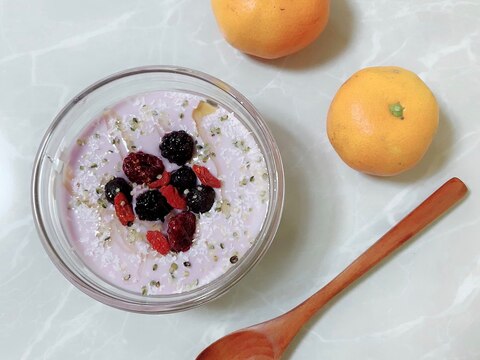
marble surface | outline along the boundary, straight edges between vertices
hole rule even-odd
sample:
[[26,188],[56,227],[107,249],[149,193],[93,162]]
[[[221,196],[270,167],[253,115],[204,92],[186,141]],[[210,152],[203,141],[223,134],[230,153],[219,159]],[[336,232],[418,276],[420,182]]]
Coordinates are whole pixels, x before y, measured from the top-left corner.
[[[479,176],[480,127],[477,102],[480,97],[480,0],[333,0],[331,21],[321,38],[309,48],[288,58],[266,62],[247,57],[227,45],[218,31],[207,0],[106,1],[0,0],[0,225],[0,359],[192,359],[205,346],[228,332],[275,316],[293,307],[328,281],[435,188],[453,175],[465,180],[471,191],[466,201],[330,305],[305,328],[288,351],[285,359],[480,359],[480,243],[477,236],[480,230]],[[266,118],[279,144],[285,164],[287,185],[285,211],[279,233],[265,258],[230,292],[218,300],[189,312],[157,316],[127,313],[99,304],[72,286],[53,266],[40,244],[30,211],[30,177],[33,159],[43,133],[59,109],[80,90],[100,78],[122,69],[149,64],[173,64],[199,69],[225,80],[246,95]],[[423,162],[410,172],[389,179],[364,176],[346,167],[332,150],[325,133],[326,110],[336,90],[348,76],[363,66],[388,65],[404,66],[418,73],[436,94],[442,110],[439,131]]]

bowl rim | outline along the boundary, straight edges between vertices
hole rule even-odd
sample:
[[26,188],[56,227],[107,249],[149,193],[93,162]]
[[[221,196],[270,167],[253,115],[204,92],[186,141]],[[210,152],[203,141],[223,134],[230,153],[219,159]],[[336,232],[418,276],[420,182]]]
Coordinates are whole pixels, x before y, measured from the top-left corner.
[[[103,78],[86,87],[70,100],[56,115],[42,138],[34,160],[31,181],[31,206],[36,229],[42,244],[50,259],[64,277],[80,290],[94,299],[110,306],[123,310],[139,313],[169,313],[191,309],[204,304],[221,296],[242,279],[263,257],[271,245],[278,229],[283,211],[285,182],[283,165],[281,155],[273,135],[260,114],[249,100],[234,88],[221,80],[206,73],[188,68],[168,65],[148,65],[124,70],[114,73]],[[166,73],[190,77],[206,82],[221,90],[236,101],[239,105],[245,109],[258,127],[263,138],[268,144],[268,148],[272,153],[272,161],[275,171],[273,182],[275,186],[274,204],[268,203],[267,217],[271,211],[269,226],[265,235],[264,244],[246,268],[224,286],[204,292],[196,301],[190,301],[188,306],[169,307],[168,309],[158,309],[162,304],[143,303],[113,298],[84,281],[71,270],[51,243],[42,214],[42,206],[38,194],[40,190],[42,164],[45,160],[47,147],[54,131],[70,110],[86,97],[100,88],[123,78],[150,73]],[[216,280],[222,278],[224,273],[216,279],[202,287],[206,287]],[[175,296],[180,294],[174,294],[164,295],[163,297]]]

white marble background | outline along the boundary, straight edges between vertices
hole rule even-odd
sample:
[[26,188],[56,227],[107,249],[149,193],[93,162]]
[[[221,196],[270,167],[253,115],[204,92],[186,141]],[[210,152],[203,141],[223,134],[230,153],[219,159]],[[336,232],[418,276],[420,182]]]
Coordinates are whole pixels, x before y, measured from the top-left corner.
[[[459,176],[472,190],[466,201],[336,301],[310,323],[292,345],[285,359],[380,359],[480,359],[480,204],[478,200],[480,145],[480,0],[333,0],[331,22],[322,37],[307,50],[279,61],[265,62],[250,58],[230,48],[219,35],[208,0],[82,0],[0,0],[0,359],[193,359],[202,348],[225,333],[283,313],[317,290],[435,188],[451,176]],[[243,92],[265,116],[278,141],[285,162],[287,186],[285,212],[278,236],[264,260],[226,296],[201,308],[178,314],[154,316],[126,313],[95,302],[65,280],[47,258],[34,228],[29,201],[29,188],[33,159],[41,137],[58,110],[74,95],[95,80],[122,69],[149,64],[173,64],[195,68],[221,78]],[[327,107],[336,90],[349,75],[363,66],[388,64],[406,67],[418,73],[433,89],[441,106],[441,122],[437,137],[423,162],[410,173],[388,179],[370,177],[354,172],[341,163],[326,139],[325,122]]]

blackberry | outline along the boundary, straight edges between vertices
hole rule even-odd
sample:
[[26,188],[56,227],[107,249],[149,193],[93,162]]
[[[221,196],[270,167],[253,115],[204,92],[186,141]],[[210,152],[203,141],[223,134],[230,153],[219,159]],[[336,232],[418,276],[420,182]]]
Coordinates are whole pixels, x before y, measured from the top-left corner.
[[204,213],[209,211],[213,205],[215,198],[215,192],[213,188],[208,186],[200,185],[190,189],[187,195],[186,194],[187,205],[190,210],[195,213]]
[[183,212],[174,216],[169,220],[167,233],[168,235],[168,240],[171,250],[175,252],[188,251],[191,246],[195,232],[196,228],[196,218],[194,214],[190,212]]
[[145,153],[140,151],[141,152],[137,152],[129,153],[128,156],[124,159],[123,166],[123,170],[128,179],[132,182],[139,184],[149,183],[157,179],[157,176],[163,173],[164,169],[163,161],[157,157],[153,155]]
[[194,141],[192,137],[186,132],[182,130],[170,132],[164,135],[161,142],[159,146],[162,156],[167,159],[171,162],[179,165],[183,165],[192,158],[194,149]]
[[176,170],[171,173],[170,183],[178,189],[180,193],[183,193],[185,189],[187,189],[195,187],[197,182],[197,178],[194,172],[190,167],[186,166],[182,166],[182,167]]
[[157,190],[149,190],[139,195],[136,199],[135,211],[140,220],[155,221],[159,220],[163,221],[165,217],[172,209],[163,195]]
[[119,193],[123,193],[127,198],[129,203],[131,203],[132,199],[131,193],[132,189],[131,185],[124,179],[119,177],[116,177],[109,181],[105,186],[105,195],[108,201],[113,204],[115,196]]

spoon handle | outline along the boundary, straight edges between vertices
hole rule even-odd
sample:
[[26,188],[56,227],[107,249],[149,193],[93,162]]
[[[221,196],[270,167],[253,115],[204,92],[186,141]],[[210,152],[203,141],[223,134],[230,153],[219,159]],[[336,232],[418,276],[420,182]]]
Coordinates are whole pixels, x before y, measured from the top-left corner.
[[285,347],[290,340],[310,318],[334,297],[354,282],[415,235],[440,216],[464,196],[468,190],[466,186],[459,178],[451,178],[390,230],[362,254],[341,273],[307,300],[290,311],[288,317],[289,336],[285,336],[283,340],[287,340]]

